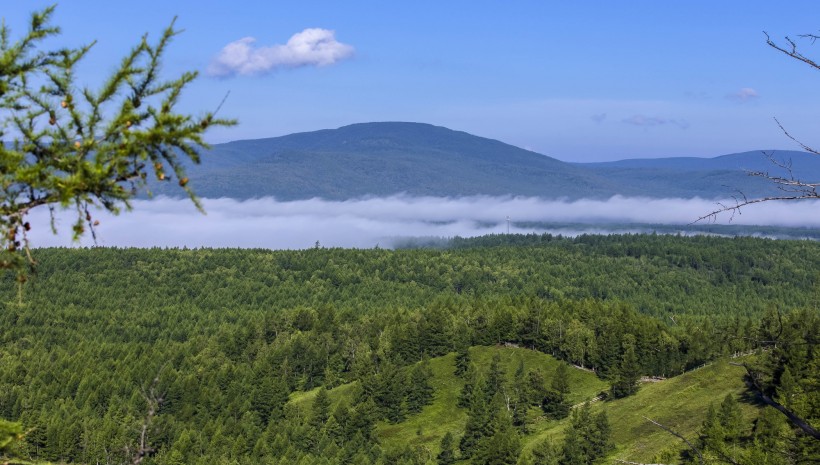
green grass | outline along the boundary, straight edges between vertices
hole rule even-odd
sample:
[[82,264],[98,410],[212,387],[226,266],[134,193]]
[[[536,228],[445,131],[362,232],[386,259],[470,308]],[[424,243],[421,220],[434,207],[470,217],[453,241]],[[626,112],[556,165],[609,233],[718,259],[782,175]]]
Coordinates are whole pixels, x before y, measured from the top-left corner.
[[[704,420],[710,403],[719,404],[727,394],[733,394],[738,401],[744,389],[742,380],[743,368],[731,365],[724,359],[704,368],[660,382],[643,384],[636,395],[623,399],[593,403],[591,409],[594,414],[605,409],[612,429],[616,448],[611,457],[636,462],[654,462],[663,456],[676,457],[686,446],[682,441],[647,421],[644,417],[654,420],[693,440],[697,438],[697,432]],[[533,434],[524,439],[524,449],[528,450],[541,440],[548,439],[558,443],[569,420],[558,422],[549,422]],[[756,407],[740,402],[745,418],[750,421],[756,414]]]
[[[686,447],[684,443],[658,427],[649,423],[644,417],[650,418],[674,430],[691,440],[695,440],[711,403],[719,404],[727,394],[732,394],[738,400],[744,389],[742,378],[745,369],[730,364],[724,360],[706,367],[659,383],[645,383],[636,396],[595,406],[594,411],[605,408],[613,428],[613,438],[618,448],[614,457],[634,461],[648,461],[667,449],[678,451]],[[740,403],[747,420],[751,420],[757,409],[751,405]]]
[[[639,462],[648,462],[664,457],[675,457],[686,445],[681,441],[648,422],[644,417],[650,418],[671,428],[690,439],[695,439],[710,403],[719,404],[728,393],[738,398],[744,389],[742,379],[743,369],[723,360],[698,370],[660,382],[644,383],[636,395],[623,399],[592,403],[592,413],[606,411],[611,425],[616,449],[610,457]],[[449,431],[458,439],[462,435],[467,416],[466,410],[456,406],[464,382],[454,375],[454,353],[430,360],[435,396],[432,404],[425,407],[421,413],[409,416],[399,424],[378,423],[377,435],[386,450],[414,446],[426,447],[434,455],[438,453],[440,440]],[[495,354],[499,354],[508,379],[512,381],[520,362],[524,363],[525,370],[540,369],[546,374],[548,384],[559,361],[549,355],[525,349],[496,347],[474,347],[470,349],[472,361],[480,368],[486,370]],[[534,407],[530,412],[530,433],[521,439],[525,453],[542,440],[560,443],[569,420],[551,421],[540,415],[540,410]],[[609,386],[592,373],[572,368],[569,372],[571,390],[569,401],[574,404],[589,400]],[[294,393],[289,401],[308,412],[317,390]],[[355,389],[355,382],[332,389],[329,393],[332,404],[351,397]],[[754,416],[757,409],[753,406],[741,403],[744,414],[750,421]]]

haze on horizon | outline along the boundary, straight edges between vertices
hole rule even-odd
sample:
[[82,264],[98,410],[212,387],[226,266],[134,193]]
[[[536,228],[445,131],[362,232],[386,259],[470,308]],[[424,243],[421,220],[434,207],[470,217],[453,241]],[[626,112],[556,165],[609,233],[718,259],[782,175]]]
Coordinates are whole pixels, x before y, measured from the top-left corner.
[[[292,3],[251,1],[234,4],[211,0],[192,3],[148,0],[129,7],[125,18],[122,5],[98,0],[82,0],[58,5],[54,20],[63,30],[61,43],[75,46],[98,40],[81,71],[91,86],[102,80],[146,31],[154,38],[177,15],[177,26],[185,31],[171,44],[165,63],[168,76],[192,69],[202,72],[181,105],[193,113],[215,108],[229,90],[230,95],[221,112],[240,121],[240,126],[213,133],[210,142],[269,137],[372,121],[412,121],[429,123],[493,138],[566,161],[578,162],[667,156],[713,156],[750,150],[795,148],[771,118],[776,117],[796,136],[811,145],[815,124],[820,119],[815,72],[765,45],[764,29],[776,40],[816,31],[819,3],[807,0],[792,2],[788,8],[771,1],[697,1],[674,4],[641,0],[627,5],[601,2],[579,4],[527,1],[502,6],[489,2],[414,2],[405,4],[364,1]],[[19,33],[29,13],[53,2],[7,2],[2,9],[6,23]],[[797,41],[807,53],[813,52],[811,41]]]

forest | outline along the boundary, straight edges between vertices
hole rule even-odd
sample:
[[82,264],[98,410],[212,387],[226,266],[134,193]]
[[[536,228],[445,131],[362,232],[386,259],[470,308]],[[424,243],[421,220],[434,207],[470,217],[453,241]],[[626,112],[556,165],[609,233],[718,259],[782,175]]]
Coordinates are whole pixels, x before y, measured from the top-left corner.
[[[820,424],[820,367],[816,338],[820,331],[820,243],[805,241],[654,235],[580,236],[498,235],[454,240],[434,249],[314,249],[289,251],[225,249],[35,249],[36,271],[25,284],[3,275],[0,322],[0,424],[18,440],[0,441],[0,454],[30,462],[190,464],[230,463],[411,464],[550,464],[601,463],[614,457],[669,463],[738,463],[761,464],[817,463],[820,442],[766,403],[770,400],[812,425]],[[699,369],[709,371],[715,389],[692,404],[688,433],[692,447],[661,430],[665,445],[633,455],[616,412],[634,398],[646,403],[655,384],[669,386]],[[721,375],[736,387],[717,389]]]

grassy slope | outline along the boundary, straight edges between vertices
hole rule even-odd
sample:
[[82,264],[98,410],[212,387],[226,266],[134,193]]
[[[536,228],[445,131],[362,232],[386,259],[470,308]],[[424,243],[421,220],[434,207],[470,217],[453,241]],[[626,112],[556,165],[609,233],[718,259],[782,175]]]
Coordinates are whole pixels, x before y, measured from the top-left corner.
[[[613,429],[613,438],[617,447],[614,457],[633,461],[646,462],[651,460],[664,450],[679,451],[686,447],[682,442],[647,421],[643,417],[650,418],[673,429],[691,440],[696,438],[696,434],[704,419],[710,403],[719,404],[727,394],[733,394],[738,401],[744,389],[742,380],[743,368],[731,365],[724,360],[698,370],[659,383],[644,383],[637,395],[621,400],[595,404],[592,411],[596,412],[605,409]],[[741,403],[744,414],[749,420],[755,415],[756,407]]]
[[[592,408],[593,414],[605,409],[613,430],[613,438],[617,447],[612,458],[646,462],[658,458],[664,452],[675,455],[684,447],[683,443],[646,421],[643,417],[651,418],[674,429],[689,438],[694,439],[711,402],[720,403],[727,394],[740,395],[743,389],[741,378],[743,369],[722,361],[678,377],[655,383],[644,383],[637,395],[622,400],[593,403]],[[454,365],[454,353],[429,361],[434,376],[435,401],[419,414],[408,417],[404,422],[397,424],[379,423],[378,434],[384,446],[389,449],[411,445],[425,446],[436,455],[440,439],[449,431],[460,438],[466,419],[466,410],[455,407],[463,382],[453,375]],[[492,347],[473,347],[471,353],[474,363],[486,369],[495,353],[499,353],[508,377],[512,379],[520,361],[524,362],[525,370],[540,368],[550,377],[559,362],[549,355],[524,349]],[[531,433],[522,439],[525,452],[542,440],[560,441],[568,421],[550,421],[540,417],[538,409],[531,409]],[[607,388],[607,384],[590,373],[573,369],[570,373],[571,394],[570,400],[574,405],[590,398]],[[318,390],[293,394],[291,401],[307,410]],[[350,396],[354,387],[349,384],[330,390],[330,398],[334,403]],[[748,419],[754,415],[755,408],[746,404],[741,404]]]

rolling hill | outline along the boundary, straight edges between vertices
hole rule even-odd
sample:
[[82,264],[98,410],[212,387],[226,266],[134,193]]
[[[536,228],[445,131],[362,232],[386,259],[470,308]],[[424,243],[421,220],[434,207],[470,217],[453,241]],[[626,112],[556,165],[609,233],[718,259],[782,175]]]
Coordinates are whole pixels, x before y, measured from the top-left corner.
[[[593,412],[606,411],[611,423],[616,449],[610,454],[609,459],[651,461],[666,453],[675,457],[686,447],[684,443],[648,422],[645,416],[672,427],[689,438],[695,438],[706,414],[709,404],[719,404],[728,393],[738,397],[743,394],[742,368],[730,365],[726,358],[708,366],[661,382],[644,383],[636,395],[618,400],[592,403]],[[418,414],[409,416],[405,421],[395,424],[380,422],[376,431],[386,450],[396,450],[408,446],[416,446],[432,451],[433,456],[438,453],[440,439],[449,431],[457,437],[463,435],[467,414],[465,409],[455,407],[463,382],[454,375],[454,353],[430,360],[435,391],[434,402]],[[525,349],[496,347],[473,347],[471,351],[477,362],[486,367],[495,353],[500,355],[509,382],[513,381],[513,374],[521,362],[528,368],[536,367],[550,374],[560,362],[549,355]],[[559,444],[570,419],[550,420],[542,416],[539,409],[533,407],[529,413],[530,432],[522,437],[524,456],[537,444],[545,439]],[[594,398],[598,393],[607,389],[609,385],[591,373],[573,369],[570,373],[570,401],[577,405]],[[342,401],[351,403],[354,386],[346,384],[328,391],[334,406]],[[290,402],[308,412],[320,387],[311,391],[292,394]],[[750,421],[757,411],[757,407],[743,403],[744,418]]]
[[[744,169],[763,170],[777,168],[760,152],[749,152],[708,159],[696,158],[676,158],[581,164],[569,163],[494,140],[427,124],[398,122],[357,123],[339,128],[300,133],[274,138],[238,141],[216,145],[202,156],[202,164],[189,167],[190,184],[200,196],[244,199],[270,196],[282,200],[321,198],[333,200],[400,194],[416,196],[441,196],[504,195],[549,198],[607,198],[614,196],[726,198],[740,190],[750,196],[770,194],[776,190],[762,179],[748,176]],[[820,171],[820,159],[801,152],[777,152],[793,160],[796,168],[815,177]],[[180,195],[171,184],[156,183],[150,187],[155,194]]]

